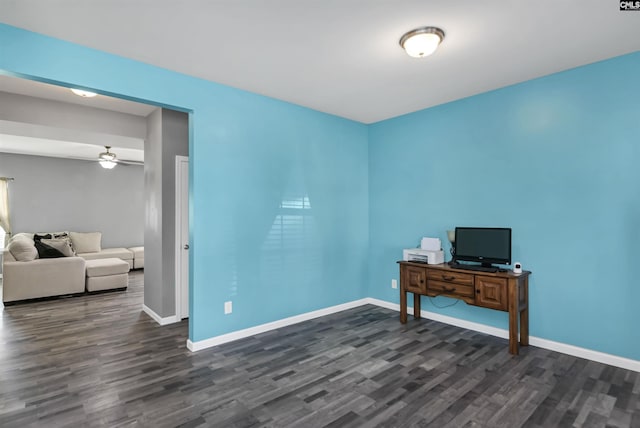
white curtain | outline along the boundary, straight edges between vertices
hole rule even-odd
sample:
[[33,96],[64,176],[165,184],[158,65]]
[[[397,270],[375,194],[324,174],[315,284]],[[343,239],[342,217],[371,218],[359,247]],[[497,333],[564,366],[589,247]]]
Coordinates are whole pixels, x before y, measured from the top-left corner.
[[0,226],[6,233],[4,242],[5,246],[11,237],[11,228],[9,216],[9,179],[4,177],[0,177]]

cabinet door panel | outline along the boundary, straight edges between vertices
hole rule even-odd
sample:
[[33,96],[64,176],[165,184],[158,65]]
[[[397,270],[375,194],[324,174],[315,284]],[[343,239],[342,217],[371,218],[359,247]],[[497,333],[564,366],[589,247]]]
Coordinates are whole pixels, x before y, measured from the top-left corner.
[[505,311],[508,310],[508,304],[507,281],[505,278],[500,278],[485,276],[476,276],[475,280],[476,298],[476,305]]
[[402,272],[401,285],[405,290],[411,292],[421,294],[426,294],[426,270],[423,268],[411,266],[403,266]]

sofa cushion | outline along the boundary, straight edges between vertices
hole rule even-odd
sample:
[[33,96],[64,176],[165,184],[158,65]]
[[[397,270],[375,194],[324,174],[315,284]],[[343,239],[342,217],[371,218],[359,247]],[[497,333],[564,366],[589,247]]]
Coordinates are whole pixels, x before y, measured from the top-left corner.
[[86,277],[96,277],[122,274],[129,272],[129,264],[121,259],[115,258],[105,258],[107,259],[86,260]]
[[143,245],[138,247],[132,247],[127,249],[132,252],[134,255],[133,265],[132,268],[136,269],[140,269],[144,268],[144,249]]
[[136,257],[133,262],[133,268],[136,269],[143,269],[144,267],[144,257]]
[[73,252],[68,240],[64,239],[41,239],[40,242],[44,244],[54,248],[60,252],[66,257],[70,257],[75,255]]
[[65,257],[63,253],[57,249],[49,245],[42,243],[41,240],[36,240],[34,245],[38,253],[40,259]]
[[68,232],[54,232],[56,233],[52,233],[53,239],[56,239],[65,240],[68,244],[74,256],[75,254],[76,256],[76,252]]
[[102,232],[91,232],[87,233],[73,232],[69,233],[72,242],[76,253],[92,253],[101,251],[101,240]]
[[21,238],[15,239],[15,236],[11,241],[7,247],[7,249],[15,259],[17,261],[32,261],[38,258],[38,252],[34,245],[33,241],[25,238]]
[[138,246],[140,247],[131,247],[127,249],[132,252],[134,255],[134,257],[135,259],[140,258],[144,258],[144,247],[142,246]]
[[133,253],[125,248],[106,248],[98,252],[86,253],[78,253],[77,255],[84,258],[86,260],[92,260],[110,258],[119,258],[123,260],[133,260]]

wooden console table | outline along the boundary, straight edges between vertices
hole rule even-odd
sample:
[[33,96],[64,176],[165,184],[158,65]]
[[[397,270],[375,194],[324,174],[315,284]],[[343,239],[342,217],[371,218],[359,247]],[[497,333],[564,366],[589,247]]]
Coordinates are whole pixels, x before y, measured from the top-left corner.
[[414,315],[415,319],[420,319],[420,296],[444,296],[462,300],[469,304],[481,307],[509,312],[509,352],[514,355],[519,355],[519,345],[525,346],[529,345],[528,310],[528,278],[531,272],[526,270],[521,274],[515,274],[510,271],[496,273],[455,269],[446,264],[430,265],[421,263],[400,261],[400,322],[407,323],[407,292],[414,293]]

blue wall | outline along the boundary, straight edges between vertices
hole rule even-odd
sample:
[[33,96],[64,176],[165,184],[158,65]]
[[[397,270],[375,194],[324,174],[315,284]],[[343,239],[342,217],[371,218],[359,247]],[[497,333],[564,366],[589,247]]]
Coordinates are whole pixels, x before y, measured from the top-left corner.
[[[390,279],[398,277],[396,262],[403,248],[415,246],[421,236],[438,236],[446,243],[445,231],[457,225],[513,227],[514,257],[531,271],[531,335],[640,360],[637,306],[640,290],[633,266],[640,256],[639,133],[636,123],[640,115],[640,53],[628,55],[367,126],[339,118],[0,24],[0,72],[89,89],[191,111],[191,304],[190,339],[195,341],[367,296],[398,302],[398,292],[390,288]],[[506,329],[506,314],[459,303],[443,310],[435,307],[425,298],[425,309]],[[224,300],[234,301],[234,313],[224,317],[222,309]],[[436,302],[440,307],[453,302],[437,297]]]
[[[117,95],[193,112],[190,125],[192,132],[190,146],[191,240],[190,339],[195,341],[364,297],[366,292],[368,237],[367,129],[365,125],[231,88],[0,24],[0,72]],[[233,300],[233,315],[223,315],[223,301]]]
[[[370,296],[397,303],[398,293],[390,288],[390,280],[399,276],[395,261],[401,258],[401,249],[416,246],[422,236],[440,237],[448,250],[446,230],[459,226],[513,227],[513,258],[533,273],[530,282],[530,330],[534,336],[640,360],[639,316],[640,284],[635,264],[640,260],[640,90],[640,53],[635,53],[373,124],[369,129],[370,227]],[[425,310],[503,328],[508,327],[506,314],[459,303],[446,309],[437,308],[455,302],[439,296],[433,302],[424,297]]]

